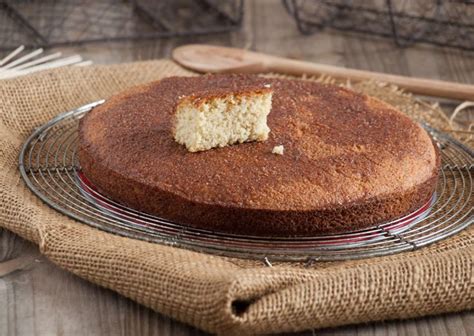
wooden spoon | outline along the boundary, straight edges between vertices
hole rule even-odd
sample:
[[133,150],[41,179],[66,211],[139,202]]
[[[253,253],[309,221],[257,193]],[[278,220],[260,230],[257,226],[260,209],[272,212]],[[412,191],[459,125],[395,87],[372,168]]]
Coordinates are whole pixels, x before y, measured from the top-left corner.
[[193,44],[179,47],[173,50],[172,56],[174,60],[185,67],[199,72],[210,73],[254,73],[275,72],[296,75],[306,74],[311,75],[326,75],[341,79],[349,79],[354,81],[373,80],[395,84],[400,87],[417,94],[463,100],[474,100],[474,85],[411,77],[359,70],[294,60],[269,55],[240,49],[207,45]]

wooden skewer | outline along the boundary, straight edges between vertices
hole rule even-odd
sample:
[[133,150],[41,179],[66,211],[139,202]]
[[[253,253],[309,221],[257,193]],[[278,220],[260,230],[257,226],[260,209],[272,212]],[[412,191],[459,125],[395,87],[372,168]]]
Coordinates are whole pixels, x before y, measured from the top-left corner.
[[88,61],[82,61],[78,63],[74,64],[74,66],[86,66],[91,65],[94,63],[90,60],[86,60]]
[[41,48],[21,57],[16,60],[9,63],[1,68],[0,67],[0,71],[2,71],[10,69],[18,65],[23,63],[28,60],[35,57],[40,54],[43,53],[43,49]]
[[4,64],[5,64],[14,57],[18,54],[23,51],[25,47],[22,45],[20,46],[9,54],[0,61],[0,67]]
[[78,55],[61,58],[62,53],[58,52],[35,59],[35,57],[43,53],[43,49],[41,48],[15,59],[25,48],[24,46],[20,46],[13,51],[1,60],[0,61],[0,79],[6,79],[24,75],[43,70],[51,69],[69,65],[86,66],[93,63],[90,61],[85,61]]
[[22,69],[18,69],[18,67],[10,68],[0,72],[0,79],[6,79],[28,74],[42,70],[46,70],[64,66],[69,65],[82,64],[86,66],[88,61],[82,62],[82,58],[78,55],[75,55],[67,57],[50,62],[44,63],[37,65]]
[[178,47],[172,52],[173,59],[180,64],[195,71],[204,72],[234,72],[251,73],[276,72],[294,75],[326,75],[340,79],[349,79],[354,81],[373,80],[394,84],[416,94],[462,100],[474,100],[474,85],[463,84],[429,79],[410,77],[367,71],[293,60],[240,49],[197,44]]
[[22,74],[26,74],[37,71],[59,67],[67,65],[71,65],[82,61],[82,58],[78,55],[74,55],[72,56],[66,57],[58,60],[39,65],[29,68],[22,70]]
[[20,70],[31,67],[31,66],[47,62],[57,58],[61,57],[62,53],[60,52],[56,52],[58,53],[51,54],[37,59],[26,63],[24,63],[14,68],[17,70]]

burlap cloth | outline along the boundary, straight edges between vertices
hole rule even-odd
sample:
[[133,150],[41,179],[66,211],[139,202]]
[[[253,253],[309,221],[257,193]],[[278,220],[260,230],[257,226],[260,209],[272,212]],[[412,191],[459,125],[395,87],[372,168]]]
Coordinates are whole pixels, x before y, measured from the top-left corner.
[[[59,266],[85,279],[115,291],[163,314],[213,333],[231,334],[269,333],[301,330],[388,319],[400,319],[469,309],[473,309],[473,228],[468,229],[449,239],[414,252],[356,261],[315,263],[307,269],[301,264],[279,263],[267,268],[261,262],[224,258],[125,238],[102,232],[65,217],[45,205],[26,188],[18,173],[17,160],[20,146],[31,131],[59,113],[111,95],[129,86],[173,75],[185,75],[190,73],[169,61],[152,61],[138,63],[108,66],[73,67],[0,82],[0,225],[39,245],[41,252]],[[428,119],[434,126],[443,127],[446,122],[437,109],[415,103],[411,97],[403,95],[390,87],[366,83],[355,87],[396,105],[416,119]]]

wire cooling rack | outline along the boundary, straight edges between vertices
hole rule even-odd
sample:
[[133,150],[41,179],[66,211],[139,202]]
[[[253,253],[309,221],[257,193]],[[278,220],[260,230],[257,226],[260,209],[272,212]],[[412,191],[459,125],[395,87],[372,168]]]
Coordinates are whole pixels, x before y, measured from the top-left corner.
[[64,214],[102,230],[133,238],[232,257],[262,259],[269,265],[275,260],[295,261],[340,260],[379,256],[417,249],[455,234],[473,223],[473,151],[446,135],[426,126],[440,148],[442,159],[439,182],[432,199],[420,209],[402,218],[377,225],[367,229],[339,234],[292,238],[271,238],[226,234],[192,228],[122,206],[98,192],[82,173],[76,154],[79,120],[90,110],[104,101],[98,101],[60,115],[36,130],[26,141],[19,156],[19,167],[21,175],[29,188],[48,205]]
[[453,47],[468,50],[474,50],[474,0],[380,0],[376,1],[356,0],[282,0],[288,12],[293,16],[300,31],[305,34],[310,34],[325,28],[330,28],[342,31],[361,33],[392,38],[397,45],[404,46],[418,42],[423,42],[441,46]]
[[8,50],[22,44],[28,47],[48,47],[67,44],[102,41],[201,35],[207,34],[228,32],[239,28],[243,17],[243,0],[0,0],[0,50]]

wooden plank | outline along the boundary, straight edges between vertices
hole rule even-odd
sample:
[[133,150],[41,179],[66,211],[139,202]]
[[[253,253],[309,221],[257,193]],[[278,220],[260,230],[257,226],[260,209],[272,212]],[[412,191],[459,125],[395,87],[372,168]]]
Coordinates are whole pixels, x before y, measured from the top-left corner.
[[133,334],[146,335],[204,335],[204,333],[185,325],[175,322],[112,292],[89,283],[57,267],[44,257],[39,255],[37,247],[25,241],[17,242],[21,239],[9,232],[4,231],[1,236],[4,243],[1,248],[7,248],[11,242],[17,245],[15,252],[19,258],[32,258],[36,260],[32,266],[26,269],[20,270],[0,278],[0,335],[129,335]]

